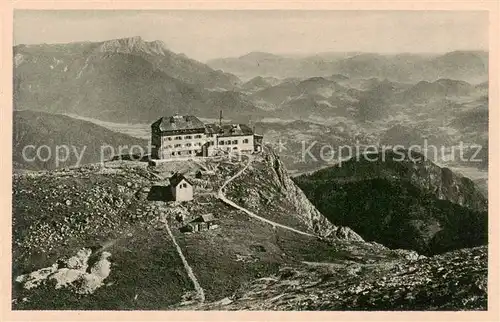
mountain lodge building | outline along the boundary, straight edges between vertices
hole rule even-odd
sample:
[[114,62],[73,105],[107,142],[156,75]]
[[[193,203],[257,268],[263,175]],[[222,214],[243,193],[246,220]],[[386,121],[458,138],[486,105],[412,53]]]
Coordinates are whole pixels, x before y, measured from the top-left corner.
[[237,154],[250,154],[261,150],[263,137],[254,133],[254,132],[247,124],[217,124],[213,123],[209,124],[205,124],[195,116],[191,115],[180,116],[180,114],[168,117],[163,117],[156,121],[151,126],[151,131],[152,157],[156,159],[167,159],[185,157],[203,156],[207,157],[229,152]]

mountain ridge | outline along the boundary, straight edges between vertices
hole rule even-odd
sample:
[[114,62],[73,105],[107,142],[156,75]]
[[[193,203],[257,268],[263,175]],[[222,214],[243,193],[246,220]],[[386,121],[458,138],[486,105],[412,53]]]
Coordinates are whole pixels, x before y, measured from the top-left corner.
[[[426,80],[433,81],[442,78],[451,78],[472,81],[479,83],[488,79],[488,51],[462,51],[458,50],[442,54],[425,54],[411,53],[391,54],[369,53],[335,54],[327,53],[310,56],[290,57],[268,53],[260,53],[256,55],[222,58],[206,61],[209,66],[233,73],[245,78],[251,78],[257,76],[300,77],[309,76],[325,76],[329,74],[340,73],[350,77],[356,77],[367,78],[371,77],[388,78],[395,81]],[[255,56],[265,58],[257,64]],[[272,58],[267,65],[265,57]]]
[[[13,164],[14,170],[52,170],[57,168],[103,162],[113,157],[117,157],[120,147],[123,154],[127,154],[132,146],[139,146],[147,153],[148,141],[140,139],[124,134],[111,131],[88,121],[75,119],[68,116],[28,110],[14,111],[13,118]],[[40,157],[35,156],[39,148],[47,146],[50,150],[44,154],[40,153]],[[24,156],[25,148],[30,146],[34,148],[26,151],[26,159]],[[101,151],[105,152],[102,156],[106,159],[101,160]],[[59,152],[56,147],[61,148]],[[101,149],[106,146],[105,151]],[[47,157],[47,162],[43,160]]]
[[488,201],[470,179],[455,174],[449,169],[440,167],[427,160],[419,153],[401,150],[396,153],[389,151],[385,153],[375,153],[359,160],[354,158],[338,166],[323,169],[308,175],[294,177],[294,180],[317,208],[335,224],[348,226],[356,231],[366,240],[373,240],[389,247],[412,249],[427,256],[465,247],[475,247],[487,243],[488,233]]
[[[223,97],[227,92],[224,87],[232,89],[238,81],[233,76],[215,71],[206,65],[164,49],[159,42],[145,42],[139,38],[132,38],[96,43],[77,43],[49,45],[14,46],[14,108],[37,110],[65,114],[73,114],[107,121],[140,122],[151,122],[162,116],[183,111],[209,118],[219,114],[221,107],[217,105],[218,96]],[[263,112],[246,102],[236,102],[247,107],[244,111],[231,111],[232,106],[225,106],[225,116],[236,118],[249,118],[254,114],[257,118]]]

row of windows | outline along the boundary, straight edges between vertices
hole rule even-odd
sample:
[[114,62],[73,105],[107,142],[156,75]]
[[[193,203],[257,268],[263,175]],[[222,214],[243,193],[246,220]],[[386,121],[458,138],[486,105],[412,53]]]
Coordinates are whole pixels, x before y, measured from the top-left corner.
[[[225,141],[221,140],[220,142],[219,140],[219,145],[224,145],[239,144],[239,140],[227,140]],[[247,139],[243,139],[242,143],[245,144],[249,143],[249,140]]]
[[200,150],[189,150],[187,151],[183,151],[171,152],[171,156],[180,155],[184,152],[187,152],[187,154],[192,155],[200,152]]
[[[193,139],[193,136],[191,135],[187,135],[183,137],[181,136],[175,136],[173,139],[176,140],[189,139]],[[202,135],[194,135],[194,138],[197,139],[201,139],[202,137]],[[168,136],[170,137],[167,137],[167,140],[171,141],[172,140],[172,137]]]
[[[174,146],[175,148],[186,147],[196,146],[200,146],[203,144],[200,142],[196,142],[192,143],[187,143],[183,145],[181,144],[175,144]],[[239,140],[221,140],[217,143],[220,145],[232,145],[230,144],[236,145],[234,144],[239,144]],[[242,142],[243,144],[247,144],[249,143],[249,139],[243,139]],[[213,146],[214,144],[213,140],[208,143]],[[167,148],[172,148],[172,145],[166,145]],[[171,140],[171,138],[168,139]]]
[[[202,137],[202,135],[193,135],[195,136],[189,135],[183,136],[185,137],[179,136],[178,136],[173,137],[169,136],[165,138],[170,141],[173,140],[181,140],[194,139],[201,139]],[[223,140],[219,141],[219,144],[238,144],[239,141],[237,140],[228,140],[224,141]],[[243,139],[242,143],[243,142],[245,144],[249,143],[249,139]],[[211,136],[213,135],[208,135]]]
[[178,148],[186,147],[197,146],[201,146],[201,143],[199,142],[195,142],[197,143],[187,143],[183,145],[181,144],[176,144],[172,146],[173,145],[166,145],[165,148],[173,148],[171,147]]
[[179,188],[187,188],[187,184],[185,183],[183,183],[179,185]]

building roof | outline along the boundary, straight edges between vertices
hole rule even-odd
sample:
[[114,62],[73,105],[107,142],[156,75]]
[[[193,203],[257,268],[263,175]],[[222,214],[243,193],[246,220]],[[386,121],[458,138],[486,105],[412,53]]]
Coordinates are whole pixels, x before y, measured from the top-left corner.
[[157,128],[163,132],[174,131],[191,130],[195,130],[197,129],[204,130],[206,125],[195,116],[191,115],[183,115],[185,116],[177,115],[167,117],[163,117],[158,120],[151,125],[152,128]]
[[175,173],[172,177],[169,178],[170,185],[174,187],[176,187],[183,179],[191,185],[193,185],[191,181],[189,180],[183,175],[179,173]]
[[207,134],[218,134],[222,131],[221,127],[217,124],[213,123],[209,124],[205,124],[205,129]]
[[221,125],[215,124],[205,124],[206,133],[210,133],[217,134],[224,137],[233,136],[252,135],[253,131],[248,125],[244,124],[225,124]]
[[210,222],[215,220],[215,216],[214,218],[213,214],[203,214],[205,215],[201,215],[192,221],[193,222]]

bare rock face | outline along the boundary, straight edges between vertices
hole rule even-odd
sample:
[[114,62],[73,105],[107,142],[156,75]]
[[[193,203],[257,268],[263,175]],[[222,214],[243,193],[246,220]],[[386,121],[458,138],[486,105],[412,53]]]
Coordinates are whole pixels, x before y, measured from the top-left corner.
[[291,203],[295,209],[297,214],[307,223],[312,230],[322,236],[340,239],[359,241],[363,241],[362,237],[348,227],[338,227],[334,225],[324,216],[316,208],[308,199],[301,189],[292,181],[284,165],[277,154],[270,148],[268,154],[266,157],[268,164],[273,170],[274,181],[279,184],[287,199]]
[[82,271],[86,271],[86,270],[88,266],[87,262],[91,254],[91,250],[86,248],[83,248],[77,252],[76,256],[74,256],[68,259],[66,263],[67,267],[71,269],[81,270]]
[[15,281],[19,283],[23,283],[24,289],[30,289],[35,288],[39,286],[51,275],[57,272],[58,266],[57,264],[53,264],[52,266],[34,271],[28,274],[21,275],[16,277]]
[[359,241],[363,241],[362,237],[360,236],[350,228],[345,226],[339,227],[335,226],[331,224],[332,228],[328,234],[327,233],[326,237],[331,237],[344,240]]
[[54,282],[56,289],[68,288],[76,293],[83,294],[90,294],[103,285],[103,281],[110,275],[110,263],[108,259],[111,255],[109,252],[103,252],[100,258],[91,268],[89,273],[87,273],[88,263],[91,253],[91,249],[83,248],[77,252],[77,254],[62,262],[62,266],[56,263],[50,267],[41,269],[28,274],[18,276],[15,282],[23,283],[24,289],[30,289],[38,287],[50,280]]
[[141,37],[137,36],[138,37],[134,37],[119,39],[115,39],[103,42],[100,47],[100,51],[105,52],[131,53],[138,52],[143,52],[152,55],[156,54],[164,56],[166,51],[166,47],[164,43],[160,41],[154,41],[148,42],[144,41]]

